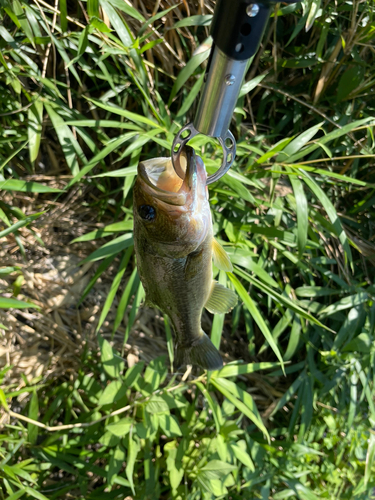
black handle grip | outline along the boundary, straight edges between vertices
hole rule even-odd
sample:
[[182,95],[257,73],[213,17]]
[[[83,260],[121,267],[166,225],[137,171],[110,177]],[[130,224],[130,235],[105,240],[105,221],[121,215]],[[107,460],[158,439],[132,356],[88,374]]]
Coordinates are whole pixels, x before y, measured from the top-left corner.
[[[211,35],[216,46],[230,58],[236,60],[246,60],[253,56],[257,51],[261,40],[271,11],[271,7],[277,1],[265,0],[254,1],[248,0],[217,0],[211,27]],[[287,3],[295,2],[295,0],[287,0]]]

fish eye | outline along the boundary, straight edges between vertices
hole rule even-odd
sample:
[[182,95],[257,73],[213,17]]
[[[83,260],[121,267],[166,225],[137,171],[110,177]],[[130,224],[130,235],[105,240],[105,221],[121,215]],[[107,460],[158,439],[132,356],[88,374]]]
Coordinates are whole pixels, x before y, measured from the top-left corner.
[[141,218],[147,221],[151,221],[150,222],[154,220],[156,216],[156,211],[154,207],[149,205],[140,205],[142,206],[138,207],[138,212]]

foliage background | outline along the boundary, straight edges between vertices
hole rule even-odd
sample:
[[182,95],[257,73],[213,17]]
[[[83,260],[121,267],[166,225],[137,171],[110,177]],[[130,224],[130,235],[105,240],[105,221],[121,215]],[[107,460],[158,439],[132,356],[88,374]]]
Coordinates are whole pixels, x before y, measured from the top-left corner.
[[[232,258],[234,274],[219,273],[219,281],[236,289],[241,301],[230,316],[204,316],[202,324],[229,363],[219,372],[178,374],[173,371],[173,340],[167,320],[140,306],[144,296],[135,268],[132,243],[132,185],[139,160],[168,154],[175,132],[193,116],[211,41],[208,37],[213,5],[209,2],[88,1],[0,0],[0,125],[1,365],[1,498],[70,498],[209,499],[213,498],[312,499],[320,498],[365,499],[375,498],[374,306],[374,49],[375,23],[372,1],[314,1],[276,6],[261,47],[246,78],[231,127],[238,141],[238,157],[230,172],[210,189],[215,234]],[[199,137],[190,142],[200,150],[209,173],[217,169],[221,153],[214,141]]]

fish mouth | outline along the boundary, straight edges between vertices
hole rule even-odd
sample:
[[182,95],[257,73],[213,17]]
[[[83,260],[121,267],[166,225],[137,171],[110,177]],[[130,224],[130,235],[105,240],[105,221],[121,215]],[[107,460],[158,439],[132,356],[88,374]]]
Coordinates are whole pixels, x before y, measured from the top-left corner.
[[[143,183],[143,190],[158,200],[170,205],[183,207],[187,203],[188,197],[195,196],[197,184],[197,160],[194,149],[186,145],[181,154],[181,166],[185,173],[184,179],[180,179],[174,169],[172,162],[170,158],[162,158],[144,161],[138,165],[138,175]],[[164,190],[161,186],[169,188]]]

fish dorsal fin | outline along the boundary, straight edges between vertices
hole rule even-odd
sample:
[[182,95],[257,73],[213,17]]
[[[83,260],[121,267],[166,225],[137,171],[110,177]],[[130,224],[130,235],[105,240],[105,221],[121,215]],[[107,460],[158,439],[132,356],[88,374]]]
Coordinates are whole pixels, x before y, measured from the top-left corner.
[[222,271],[231,272],[233,271],[233,267],[231,263],[230,259],[228,255],[224,249],[220,244],[214,237],[213,239],[212,248],[213,256],[213,260],[216,267]]
[[225,287],[216,281],[213,281],[210,296],[205,305],[205,308],[210,312],[214,314],[226,313],[230,311],[236,305],[238,301],[237,296],[233,291]]

